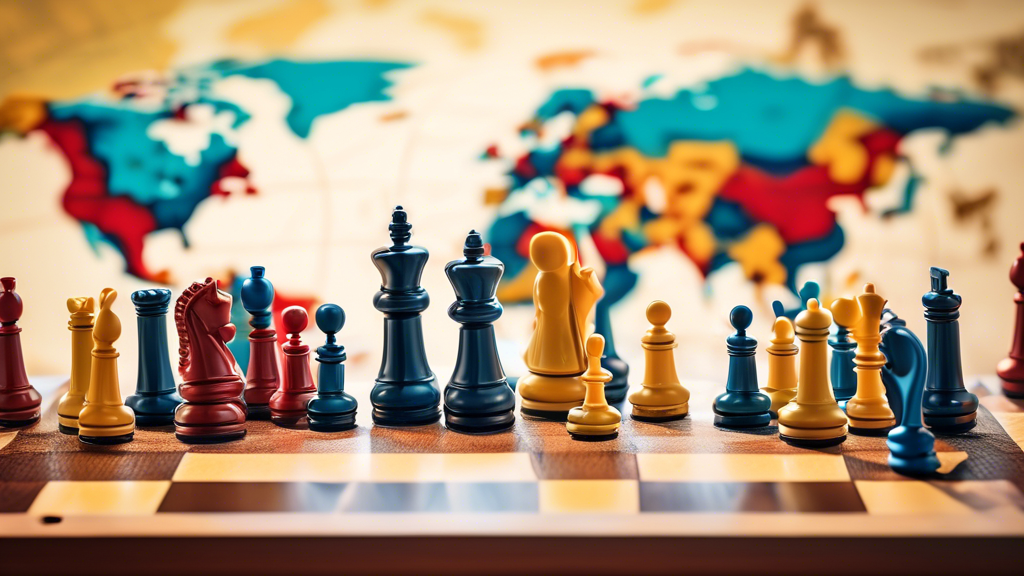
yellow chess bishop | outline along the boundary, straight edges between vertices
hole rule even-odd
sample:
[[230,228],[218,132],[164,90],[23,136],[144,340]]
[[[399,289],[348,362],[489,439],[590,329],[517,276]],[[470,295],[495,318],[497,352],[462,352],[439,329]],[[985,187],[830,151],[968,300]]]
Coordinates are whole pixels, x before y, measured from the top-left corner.
[[588,369],[581,377],[586,387],[586,392],[583,405],[570,410],[567,419],[566,429],[575,440],[607,440],[617,437],[621,421],[621,413],[615,408],[608,405],[603,386],[612,379],[612,374],[601,366],[601,358],[605,345],[604,337],[599,334],[592,334],[587,341],[586,350],[588,358]]
[[110,309],[118,293],[113,288],[104,288],[99,297],[100,310],[97,315],[92,335],[95,344],[92,353],[91,374],[90,383],[86,397],[86,404],[79,417],[79,440],[85,443],[106,445],[124,443],[134,439],[135,417],[132,410],[124,406],[120,392],[117,365],[118,352],[112,345],[121,335],[120,319]]
[[565,421],[569,410],[582,404],[587,391],[580,376],[587,368],[583,345],[588,315],[603,292],[592,268],[580,268],[571,243],[562,235],[555,232],[541,232],[532,238],[530,244],[530,259],[539,271],[534,283],[535,327],[524,358],[530,373],[520,380],[517,389],[522,398],[521,409],[524,415]]
[[849,419],[850,432],[857,435],[884,436],[896,425],[895,416],[888,403],[880,371],[886,363],[886,357],[879,351],[881,314],[886,302],[885,298],[875,293],[874,285],[869,283],[864,286],[864,292],[854,299],[840,298],[834,301],[831,308],[838,323],[852,327],[852,335],[857,344],[856,355],[854,360],[857,383],[856,394],[846,403],[846,412]]
[[847,419],[834,397],[828,377],[827,339],[832,319],[830,312],[821,308],[817,299],[812,298],[807,303],[807,308],[796,317],[796,335],[801,341],[797,394],[794,400],[779,409],[778,422],[781,439],[795,446],[818,447],[836,445],[846,440]]
[[778,316],[773,326],[773,336],[770,345],[765,348],[769,355],[768,364],[768,383],[762,390],[771,400],[770,412],[773,418],[778,418],[779,409],[786,405],[797,396],[797,384],[796,357],[798,353],[798,347],[794,344],[795,334],[793,322],[785,316]]
[[92,333],[94,322],[94,299],[90,297],[67,299],[67,306],[70,313],[69,328],[72,334],[71,374],[69,391],[60,398],[58,409],[58,428],[63,434],[78,435],[79,416],[86,402],[86,395],[89,388],[93,342]]
[[648,321],[652,326],[641,339],[645,360],[645,370],[642,388],[629,396],[629,401],[632,405],[631,417],[636,420],[652,422],[662,422],[685,418],[688,413],[688,402],[691,394],[680,382],[676,371],[674,350],[677,346],[675,335],[666,329],[665,325],[671,317],[671,308],[667,303],[655,300],[647,307],[646,316]]

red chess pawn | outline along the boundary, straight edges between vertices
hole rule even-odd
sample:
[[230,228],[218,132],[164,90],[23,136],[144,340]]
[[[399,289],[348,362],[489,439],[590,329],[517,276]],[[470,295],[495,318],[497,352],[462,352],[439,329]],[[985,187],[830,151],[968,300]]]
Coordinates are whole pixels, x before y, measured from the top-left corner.
[[312,377],[309,361],[310,348],[301,342],[301,332],[308,326],[308,316],[306,310],[299,306],[290,306],[283,311],[282,321],[289,339],[282,347],[285,358],[284,375],[281,386],[269,400],[272,421],[281,426],[293,426],[306,418],[308,401],[316,395],[317,390]]
[[1018,289],[1014,299],[1016,306],[1016,318],[1013,342],[1008,357],[999,362],[997,366],[997,373],[1002,381],[1002,388],[1005,395],[1012,398],[1024,398],[1024,242],[1021,246],[1021,254],[1014,262],[1010,270],[1010,280]]
[[12,277],[0,278],[2,289],[0,293],[0,426],[9,427],[18,427],[32,424],[39,420],[40,416],[41,395],[30,385],[24,365],[20,336],[21,328],[16,325],[22,314],[23,306],[21,298],[15,291],[16,279]]

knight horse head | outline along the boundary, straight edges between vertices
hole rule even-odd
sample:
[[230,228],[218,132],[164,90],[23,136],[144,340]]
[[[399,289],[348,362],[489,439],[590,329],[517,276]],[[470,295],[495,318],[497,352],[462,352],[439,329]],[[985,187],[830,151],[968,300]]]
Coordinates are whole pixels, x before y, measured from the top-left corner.
[[905,426],[910,425],[921,426],[921,408],[927,369],[927,356],[923,345],[914,333],[907,328],[905,322],[889,309],[885,309],[882,315],[881,343],[879,348],[887,360],[883,370],[884,374],[895,383],[902,402],[903,413],[901,423]]
[[183,292],[175,303],[174,318],[179,337],[179,373],[188,381],[235,374],[234,359],[225,344],[235,336],[235,326],[230,322],[231,296],[217,288],[217,283],[210,277],[203,282],[195,282]]

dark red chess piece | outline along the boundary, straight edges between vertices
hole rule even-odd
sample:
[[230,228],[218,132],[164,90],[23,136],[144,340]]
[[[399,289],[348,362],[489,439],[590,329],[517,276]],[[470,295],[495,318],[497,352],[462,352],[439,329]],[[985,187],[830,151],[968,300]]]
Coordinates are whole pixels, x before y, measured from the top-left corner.
[[230,323],[231,296],[217,288],[216,282],[210,277],[203,282],[194,282],[177,300],[174,311],[174,317],[179,339],[179,372],[183,379],[179,389],[184,402],[176,410],[174,420],[176,437],[184,443],[216,443],[239,439],[245,436],[246,407],[242,397],[244,382],[233,356],[225,344],[235,336],[235,326]]
[[316,395],[317,390],[312,377],[309,360],[310,348],[301,341],[301,332],[308,326],[308,316],[306,310],[299,306],[290,306],[283,311],[282,322],[289,339],[282,347],[285,358],[284,374],[281,386],[269,401],[272,422],[281,426],[295,426],[300,420],[305,421],[308,402]]
[[1008,357],[999,362],[997,366],[997,373],[1002,381],[1002,388],[1005,395],[1012,398],[1024,398],[1024,243],[1021,243],[1021,255],[1017,257],[1010,269],[1010,280],[1018,288],[1014,300],[1016,307],[1016,318],[1013,342]]
[[250,324],[253,329],[249,336],[250,346],[250,354],[244,396],[247,407],[247,419],[252,420],[268,420],[272,417],[269,408],[269,400],[280,386],[280,357],[276,332],[273,327],[271,309],[274,298],[274,287],[265,276],[265,268],[261,266],[251,266],[251,277],[244,281],[240,293],[241,303],[251,316]]
[[12,277],[0,278],[2,289],[0,293],[0,426],[9,427],[27,426],[39,420],[40,414],[41,396],[30,384],[25,370],[20,337],[21,329],[17,324],[22,314],[23,306],[21,298],[15,291],[16,279]]

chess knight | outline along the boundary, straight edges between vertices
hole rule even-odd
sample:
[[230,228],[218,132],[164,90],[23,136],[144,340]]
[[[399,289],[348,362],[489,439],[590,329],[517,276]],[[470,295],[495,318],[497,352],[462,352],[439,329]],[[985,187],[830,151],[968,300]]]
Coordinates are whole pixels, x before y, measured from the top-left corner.
[[522,398],[522,412],[527,415],[564,421],[570,409],[582,404],[586,390],[581,377],[587,367],[584,345],[586,338],[588,316],[604,292],[592,268],[580,266],[572,245],[563,235],[555,232],[542,232],[533,237],[530,244],[530,258],[539,271],[534,283],[535,327],[524,359],[530,373],[519,381],[518,389]]

